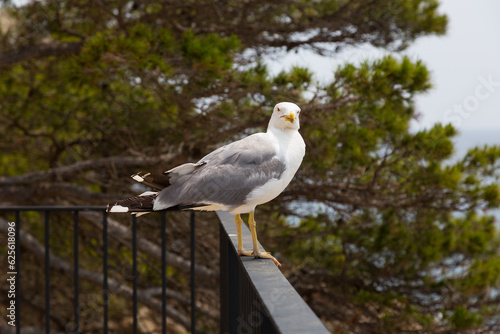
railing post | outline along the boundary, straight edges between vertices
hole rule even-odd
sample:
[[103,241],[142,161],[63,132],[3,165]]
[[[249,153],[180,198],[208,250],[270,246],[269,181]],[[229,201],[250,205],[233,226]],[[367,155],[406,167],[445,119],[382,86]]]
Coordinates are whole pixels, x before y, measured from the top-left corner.
[[190,278],[191,294],[191,333],[196,333],[196,309],[195,286],[195,215],[194,211],[191,211],[190,218],[190,234],[191,256]]
[[103,309],[103,322],[104,320],[103,327],[103,333],[108,334],[108,228],[107,213],[105,210],[103,213]]
[[132,216],[132,268],[133,274],[132,272],[133,280],[133,333],[136,334],[138,330],[137,311],[138,313],[137,300],[137,279],[138,281],[137,272],[137,217],[134,213]]
[[220,226],[220,334],[237,333],[238,323],[237,321],[240,316],[239,279],[239,271],[238,260],[235,253],[231,248],[231,242],[221,223]]
[[79,221],[79,211],[75,209],[74,216],[74,319],[74,333],[77,334],[79,333],[79,239],[78,235]]
[[220,272],[219,276],[220,288],[220,334],[229,333],[229,319],[228,312],[229,314],[228,297],[229,299],[228,290],[228,246],[227,237],[223,228],[222,223],[219,224],[220,258]]
[[161,265],[161,269],[162,291],[162,334],[166,334],[167,328],[167,323],[166,300],[166,213],[162,211],[161,216],[161,248],[162,252],[161,259],[162,264]]
[[45,211],[45,308],[46,334],[50,334],[50,234],[49,215],[49,211]]

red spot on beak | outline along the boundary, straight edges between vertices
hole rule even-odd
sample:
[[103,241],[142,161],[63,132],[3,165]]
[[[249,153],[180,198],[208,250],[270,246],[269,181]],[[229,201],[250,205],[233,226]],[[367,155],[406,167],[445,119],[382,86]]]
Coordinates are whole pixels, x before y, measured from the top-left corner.
[[279,117],[282,118],[284,117],[286,121],[291,121],[289,122],[293,123],[295,119],[295,115],[292,113],[288,114],[290,115],[284,115]]

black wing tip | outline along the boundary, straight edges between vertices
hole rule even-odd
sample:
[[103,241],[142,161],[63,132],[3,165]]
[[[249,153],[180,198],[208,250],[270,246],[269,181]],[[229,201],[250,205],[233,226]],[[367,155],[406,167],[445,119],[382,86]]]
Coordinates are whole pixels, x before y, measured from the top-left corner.
[[159,173],[146,172],[142,171],[131,175],[131,178],[135,181],[153,189],[159,191],[169,186],[170,186],[170,178],[167,176]]
[[153,201],[157,194],[153,194],[149,195],[143,196],[138,196],[124,199],[116,201],[114,204],[108,204],[106,211],[113,213],[122,213],[145,212],[150,212],[154,211],[153,208]]

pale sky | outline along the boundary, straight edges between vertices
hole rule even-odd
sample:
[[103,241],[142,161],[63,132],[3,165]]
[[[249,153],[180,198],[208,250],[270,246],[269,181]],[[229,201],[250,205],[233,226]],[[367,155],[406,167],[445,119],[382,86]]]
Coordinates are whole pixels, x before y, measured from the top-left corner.
[[[431,37],[421,38],[404,53],[423,60],[431,70],[434,88],[425,96],[418,98],[417,103],[418,108],[423,114],[422,125],[426,127],[432,123],[450,121],[461,130],[480,130],[485,129],[498,130],[500,139],[500,22],[499,18],[500,10],[500,1],[496,0],[442,0],[441,11],[447,14],[449,19],[448,33],[442,37]],[[462,114],[459,107],[463,109]]]
[[[431,72],[433,87],[429,92],[416,98],[417,109],[421,115],[420,120],[411,125],[415,130],[429,127],[436,122],[451,123],[460,131],[461,135],[457,140],[459,146],[459,153],[463,153],[467,147],[487,143],[500,145],[500,0],[441,0],[440,11],[448,15],[449,23],[446,35],[420,38],[402,53],[413,59],[421,59]],[[269,61],[270,70],[275,73],[295,65],[306,66],[315,72],[319,81],[329,81],[336,67],[348,60],[356,63],[368,59],[376,59],[388,53],[368,46],[347,50],[331,58],[318,56],[306,51],[302,51],[288,55],[284,59]]]

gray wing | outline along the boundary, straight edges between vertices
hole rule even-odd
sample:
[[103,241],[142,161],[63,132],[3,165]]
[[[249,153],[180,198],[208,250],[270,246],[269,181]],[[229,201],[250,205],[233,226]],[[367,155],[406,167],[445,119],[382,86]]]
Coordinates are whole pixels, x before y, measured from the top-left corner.
[[160,210],[177,205],[189,205],[218,203],[230,206],[238,206],[244,204],[247,196],[251,191],[263,185],[272,179],[279,179],[286,167],[284,162],[279,159],[273,146],[262,134],[255,134],[217,149],[203,158],[197,164],[185,164],[166,172],[170,179],[171,185],[160,192],[155,202],[155,210]]

